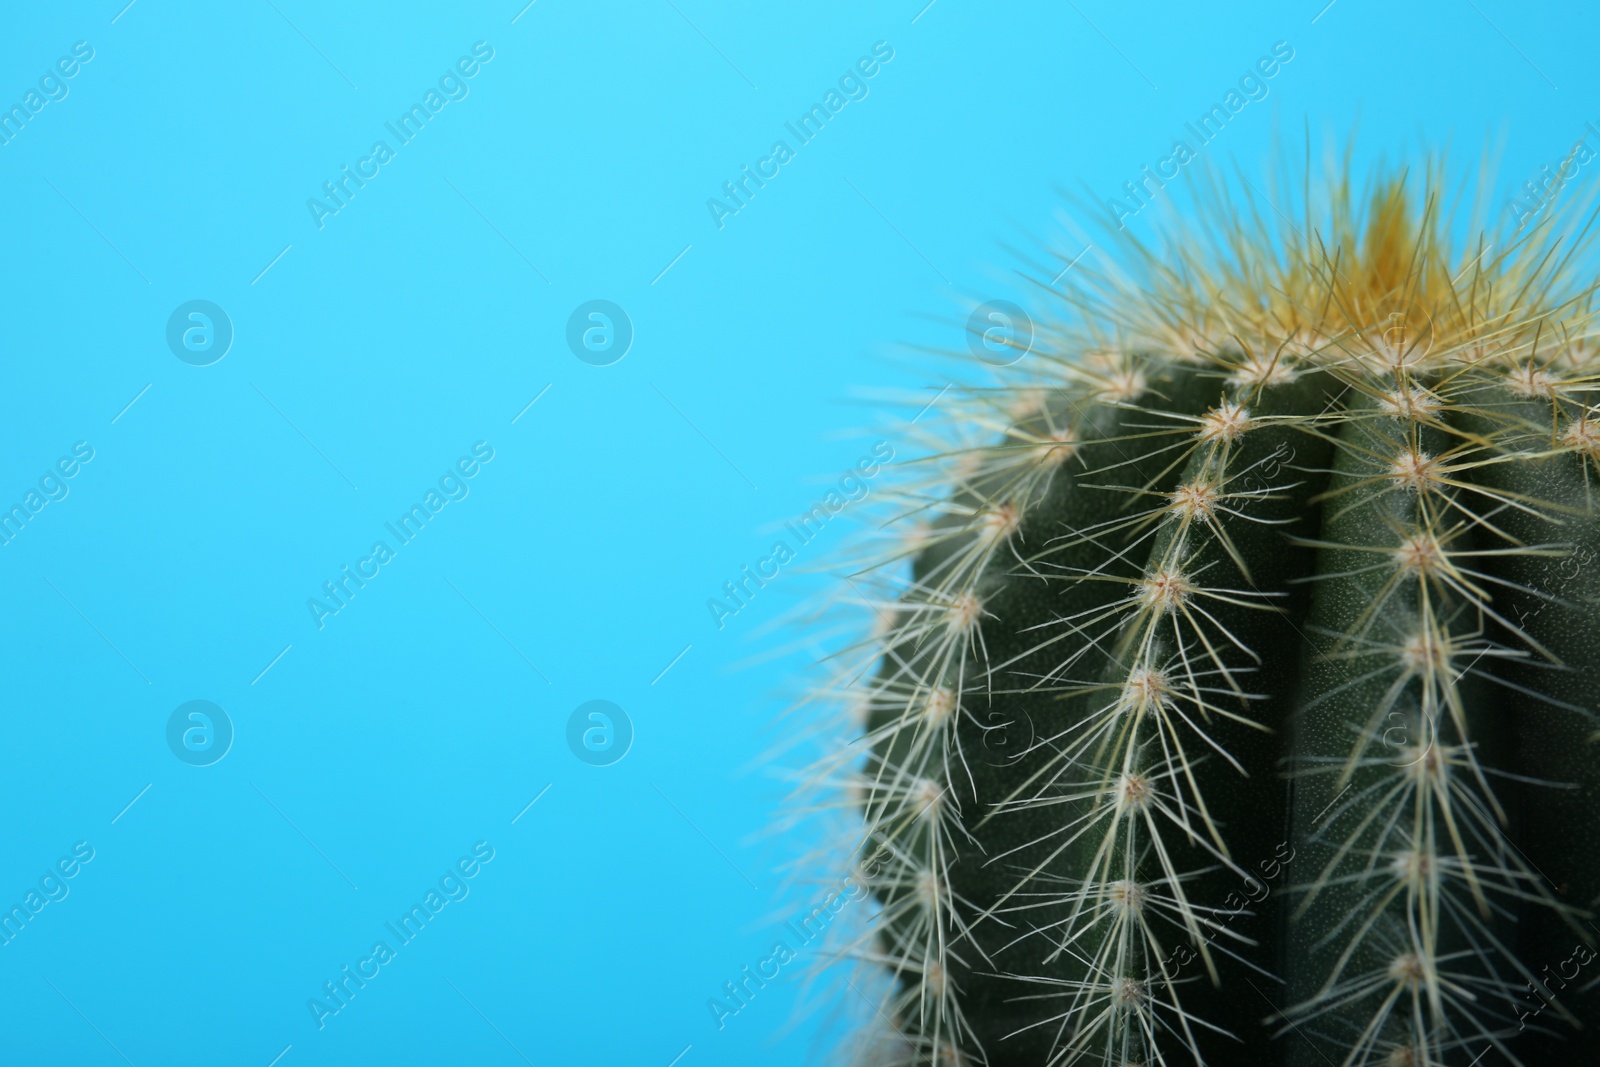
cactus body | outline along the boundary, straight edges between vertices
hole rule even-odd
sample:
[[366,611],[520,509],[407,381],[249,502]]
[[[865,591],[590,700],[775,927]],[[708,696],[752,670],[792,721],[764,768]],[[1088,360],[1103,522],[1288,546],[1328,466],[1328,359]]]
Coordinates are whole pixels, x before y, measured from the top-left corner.
[[1546,241],[1452,253],[1433,204],[1414,212],[1401,181],[1389,181],[1360,210],[1342,182],[1320,231],[1247,229],[1213,201],[1219,235],[1193,229],[1157,253],[1131,245],[1132,279],[1091,281],[1077,299],[1078,318],[1022,384],[974,392],[958,421],[997,428],[994,442],[950,454],[948,488],[921,493],[909,581],[880,609],[882,641],[855,677],[864,734],[845,756],[875,860],[869,878],[880,907],[867,958],[892,976],[880,1013],[894,1028],[892,1063],[1095,1064],[1465,1065],[1491,1050],[1505,1062],[1589,1062],[1596,1048],[1600,878],[1600,416],[1589,405],[1597,371],[1587,295]]

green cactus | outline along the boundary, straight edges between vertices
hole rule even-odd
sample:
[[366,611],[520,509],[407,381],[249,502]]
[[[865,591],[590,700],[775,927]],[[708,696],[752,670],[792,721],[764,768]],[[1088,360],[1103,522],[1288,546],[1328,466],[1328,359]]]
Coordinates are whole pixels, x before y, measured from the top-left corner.
[[935,448],[901,524],[911,531],[881,562],[878,636],[841,680],[854,699],[855,736],[828,770],[846,776],[865,823],[858,852],[878,906],[859,955],[887,977],[877,1014],[890,1028],[877,1063],[1014,1065],[1417,1065],[1600,1062],[1600,918],[1600,509],[1600,410],[1589,405],[1600,367],[1583,239],[1553,222],[1519,235],[1453,222],[1440,211],[1438,167],[1411,197],[1404,177],[1379,180],[1364,197],[1335,176],[1321,208],[1282,228],[1206,185],[1198,218],[1154,248],[1123,237],[1117,273],[1079,272],[1061,323],[995,387],[954,390],[940,403],[956,437],[985,442]]

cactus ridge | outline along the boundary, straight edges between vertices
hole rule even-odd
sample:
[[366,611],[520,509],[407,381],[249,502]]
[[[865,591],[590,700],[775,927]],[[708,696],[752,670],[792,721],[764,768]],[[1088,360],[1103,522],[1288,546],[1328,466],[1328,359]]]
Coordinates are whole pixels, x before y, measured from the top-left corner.
[[1220,179],[1202,189],[1199,217],[1154,248],[1123,237],[1117,271],[1081,269],[1046,342],[997,386],[951,389],[918,476],[905,484],[887,547],[851,578],[877,621],[825,692],[849,705],[848,738],[817,772],[863,818],[854,843],[879,906],[853,954],[890,978],[875,1012],[893,1032],[884,1063],[1463,1065],[1492,1048],[1515,1064],[1537,1049],[1591,1049],[1600,1015],[1544,967],[1600,938],[1589,919],[1600,890],[1600,859],[1576,842],[1600,817],[1596,695],[1600,687],[1600,578],[1568,561],[1600,554],[1593,499],[1600,465],[1593,285],[1578,274],[1585,242],[1557,212],[1521,235],[1452,240],[1464,228],[1444,212],[1439,166],[1420,178],[1380,178],[1361,196],[1342,170],[1298,225],[1235,202]]

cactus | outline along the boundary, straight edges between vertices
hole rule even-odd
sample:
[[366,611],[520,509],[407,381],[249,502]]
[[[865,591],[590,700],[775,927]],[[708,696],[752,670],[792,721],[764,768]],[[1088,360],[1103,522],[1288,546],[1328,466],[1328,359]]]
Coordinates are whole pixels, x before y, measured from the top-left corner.
[[825,769],[865,819],[852,844],[878,905],[857,955],[881,975],[882,1063],[1013,1065],[1416,1065],[1598,1062],[1600,901],[1600,409],[1589,406],[1599,367],[1583,236],[1551,219],[1516,236],[1446,214],[1438,165],[1425,176],[1381,176],[1362,194],[1338,168],[1299,222],[1242,208],[1219,180],[1202,185],[1196,218],[1153,247],[1122,236],[1116,273],[1081,268],[1054,328],[994,386],[956,388],[939,404],[948,423],[891,531],[907,530],[852,589],[877,581],[875,636],[834,684],[850,701],[853,733]]

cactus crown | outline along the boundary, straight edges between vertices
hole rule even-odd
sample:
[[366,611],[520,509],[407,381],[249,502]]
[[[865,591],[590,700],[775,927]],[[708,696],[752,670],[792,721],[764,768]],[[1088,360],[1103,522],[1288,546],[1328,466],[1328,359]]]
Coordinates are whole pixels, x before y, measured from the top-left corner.
[[[1217,181],[1202,186],[1198,216],[1154,247],[1121,237],[1118,270],[1080,269],[1044,340],[998,384],[950,390],[887,550],[849,588],[871,588],[876,630],[828,689],[853,707],[850,736],[821,774],[865,817],[856,846],[879,907],[858,954],[891,975],[879,1014],[892,1025],[891,1063],[1445,1064],[1493,1047],[1515,1060],[1522,1001],[1552,946],[1587,937],[1584,911],[1600,888],[1580,861],[1560,887],[1545,876],[1560,803],[1588,803],[1597,789],[1550,779],[1522,758],[1542,744],[1581,751],[1594,735],[1595,597],[1552,576],[1594,534],[1589,481],[1600,468],[1600,414],[1587,403],[1599,370],[1581,236],[1551,221],[1515,236],[1447,213],[1440,168],[1381,180],[1358,196],[1345,167],[1328,182],[1324,207],[1291,218],[1252,185],[1242,202]],[[1539,1024],[1563,1027],[1575,1017],[1561,1002]]]

